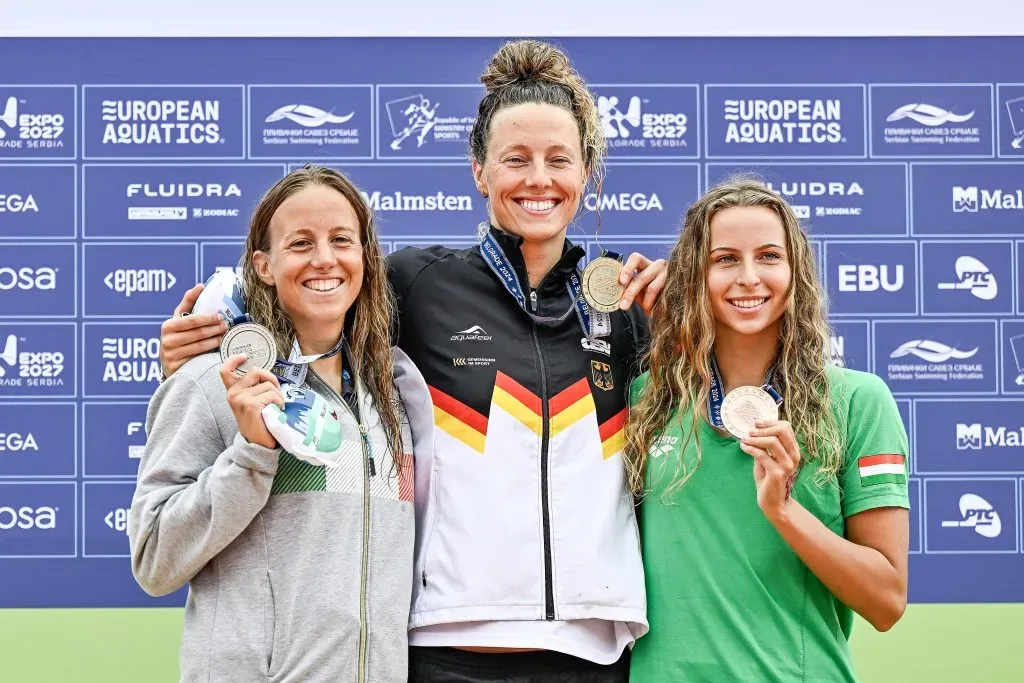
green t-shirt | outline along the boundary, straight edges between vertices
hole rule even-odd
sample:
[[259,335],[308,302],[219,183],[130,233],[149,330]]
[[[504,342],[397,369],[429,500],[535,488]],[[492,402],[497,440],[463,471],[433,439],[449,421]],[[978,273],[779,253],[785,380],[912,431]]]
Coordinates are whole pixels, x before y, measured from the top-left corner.
[[[736,439],[716,433],[701,416],[697,433],[703,451],[700,465],[688,481],[665,500],[661,495],[673,478],[679,451],[692,419],[687,414],[681,427],[675,418],[652,445],[647,474],[649,493],[642,503],[642,536],[650,631],[633,647],[631,683],[838,682],[855,680],[848,644],[854,614],[815,577],[767,520],[757,504],[752,457],[740,450]],[[837,368],[829,370],[834,411],[847,444],[840,478],[820,487],[814,480],[815,464],[806,462],[794,486],[793,497],[837,534],[844,534],[845,518],[872,508],[890,506],[909,508],[906,469],[892,463],[908,455],[907,436],[894,399],[884,381],[872,374]],[[686,463],[692,468],[696,456],[692,439],[685,452]],[[633,398],[647,381],[646,373],[633,383]]]

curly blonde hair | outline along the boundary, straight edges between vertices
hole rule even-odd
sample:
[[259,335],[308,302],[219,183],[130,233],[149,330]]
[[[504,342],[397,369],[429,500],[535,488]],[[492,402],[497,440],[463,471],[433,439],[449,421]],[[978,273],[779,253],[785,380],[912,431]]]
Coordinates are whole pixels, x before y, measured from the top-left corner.
[[[600,195],[604,177],[607,143],[594,97],[583,79],[573,68],[566,54],[554,45],[536,40],[519,40],[505,43],[492,57],[480,79],[488,91],[479,104],[477,116],[470,135],[470,151],[472,158],[480,164],[484,164],[493,118],[498,112],[506,108],[529,103],[549,104],[564,109],[572,115],[577,125],[588,184],[593,184],[594,192]],[[596,218],[600,225],[600,212]]]
[[256,270],[251,257],[255,251],[271,251],[271,220],[284,201],[304,188],[319,185],[335,190],[348,200],[358,220],[364,267],[361,291],[347,314],[344,327],[355,371],[369,389],[381,419],[394,465],[401,469],[404,450],[401,435],[401,401],[393,381],[394,371],[390,345],[392,320],[395,302],[387,276],[386,262],[374,226],[373,215],[360,192],[350,180],[334,169],[313,165],[306,165],[287,174],[263,195],[252,216],[247,240],[239,265],[242,270],[247,310],[252,319],[270,330],[275,340],[279,357],[288,358],[296,332],[292,322],[279,303],[276,288],[263,282]]
[[752,175],[730,177],[710,190],[688,210],[681,235],[668,258],[668,279],[651,315],[652,339],[645,359],[650,377],[628,413],[625,454],[629,487],[637,497],[645,494],[645,468],[652,443],[674,417],[682,425],[683,416],[692,413],[690,428],[679,449],[682,454],[692,438],[696,447],[697,463],[688,469],[682,457],[676,459],[675,472],[664,494],[678,490],[692,475],[702,458],[696,430],[711,387],[711,355],[715,338],[715,325],[707,288],[712,217],[729,207],[765,207],[780,218],[786,235],[786,248],[793,272],[780,325],[776,370],[772,384],[784,398],[779,417],[790,421],[801,445],[804,460],[816,462],[819,485],[835,477],[842,464],[843,448],[839,427],[830,407],[830,384],[826,369],[830,359],[830,332],[823,289],[819,283],[817,265],[806,234],[789,204]]

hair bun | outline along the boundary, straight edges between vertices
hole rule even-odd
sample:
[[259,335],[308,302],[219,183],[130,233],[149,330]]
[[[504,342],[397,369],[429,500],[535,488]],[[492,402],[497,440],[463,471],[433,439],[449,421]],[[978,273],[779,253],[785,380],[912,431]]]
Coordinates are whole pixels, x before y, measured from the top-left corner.
[[518,82],[529,81],[545,81],[564,84],[576,76],[565,53],[550,44],[534,40],[522,40],[505,43],[492,58],[480,79],[489,92]]

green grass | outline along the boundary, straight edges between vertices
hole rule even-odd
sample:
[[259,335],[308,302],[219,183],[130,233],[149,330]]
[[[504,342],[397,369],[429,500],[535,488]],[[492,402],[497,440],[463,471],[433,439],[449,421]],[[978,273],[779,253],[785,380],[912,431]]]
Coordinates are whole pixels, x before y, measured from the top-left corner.
[[[0,680],[21,683],[175,683],[177,679],[177,656],[183,613],[181,609],[62,609],[58,610],[0,610]],[[1024,620],[1024,604],[1000,605],[911,605],[901,622],[891,632],[879,634],[863,621],[856,624],[852,644],[862,683],[959,683],[966,680],[998,683],[1024,680],[1020,634]]]

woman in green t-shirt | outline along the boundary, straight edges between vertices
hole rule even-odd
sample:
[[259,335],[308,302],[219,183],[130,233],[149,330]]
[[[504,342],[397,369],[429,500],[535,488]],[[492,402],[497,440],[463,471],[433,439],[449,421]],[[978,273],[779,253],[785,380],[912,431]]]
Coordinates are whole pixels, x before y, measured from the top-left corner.
[[[673,682],[856,681],[847,643],[855,611],[882,632],[896,624],[906,606],[909,523],[906,467],[907,435],[891,392],[878,376],[831,365],[825,300],[809,240],[789,204],[758,181],[737,178],[713,188],[688,210],[683,231],[670,257],[668,283],[653,312],[649,370],[632,385],[627,447],[632,489],[643,498],[641,513],[650,631],[633,649],[632,680],[641,683]],[[778,410],[778,418],[743,424],[754,405]]]

